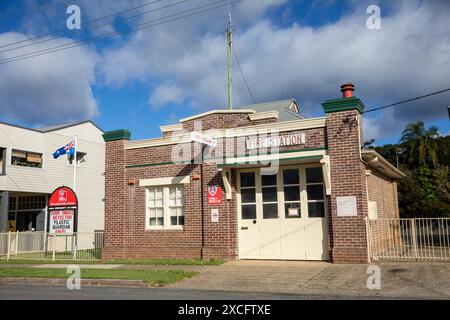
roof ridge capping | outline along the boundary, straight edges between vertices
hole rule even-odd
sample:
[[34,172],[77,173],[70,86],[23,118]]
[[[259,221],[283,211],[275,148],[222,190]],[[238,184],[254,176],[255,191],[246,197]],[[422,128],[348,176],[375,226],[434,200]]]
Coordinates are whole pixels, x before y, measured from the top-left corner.
[[402,179],[406,177],[406,174],[394,166],[387,160],[374,150],[362,150],[361,155],[364,162],[370,167],[375,169],[375,170],[379,171],[388,176],[395,179]]

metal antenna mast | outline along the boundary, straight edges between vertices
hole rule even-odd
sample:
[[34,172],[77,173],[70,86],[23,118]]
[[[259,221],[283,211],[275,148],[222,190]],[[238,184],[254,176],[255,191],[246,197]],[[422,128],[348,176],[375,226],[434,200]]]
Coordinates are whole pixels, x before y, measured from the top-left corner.
[[231,0],[229,0],[228,3],[228,13],[229,19],[227,31],[227,46],[228,68],[228,106],[229,110],[233,110],[232,95],[232,29],[231,8]]

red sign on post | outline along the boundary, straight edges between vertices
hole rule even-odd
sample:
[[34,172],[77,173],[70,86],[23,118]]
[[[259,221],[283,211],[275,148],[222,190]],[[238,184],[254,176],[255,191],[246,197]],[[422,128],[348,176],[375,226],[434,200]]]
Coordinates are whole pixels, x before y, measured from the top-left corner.
[[77,198],[73,190],[68,187],[60,187],[53,192],[49,200],[49,207],[59,207],[76,206],[78,205],[77,200]]
[[208,188],[208,204],[221,204],[222,202],[222,189],[218,186],[211,186],[209,187]]

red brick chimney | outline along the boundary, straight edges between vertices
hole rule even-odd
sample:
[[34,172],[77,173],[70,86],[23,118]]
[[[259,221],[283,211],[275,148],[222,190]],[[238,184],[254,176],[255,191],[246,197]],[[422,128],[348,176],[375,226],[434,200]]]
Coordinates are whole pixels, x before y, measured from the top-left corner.
[[[360,148],[362,137],[362,113],[365,105],[357,98],[353,96],[354,84],[348,83],[341,86],[343,98],[327,100],[322,104],[326,114],[328,145],[328,154],[330,162],[330,176],[332,183],[330,202],[331,212],[330,216],[331,222],[331,255],[333,263],[368,263],[368,254],[365,219],[368,214],[368,204],[367,187],[365,173],[366,167],[361,159]],[[351,197],[356,199],[357,207],[356,215],[338,214],[338,200],[342,197]],[[350,125],[347,119],[355,119],[359,120]]]

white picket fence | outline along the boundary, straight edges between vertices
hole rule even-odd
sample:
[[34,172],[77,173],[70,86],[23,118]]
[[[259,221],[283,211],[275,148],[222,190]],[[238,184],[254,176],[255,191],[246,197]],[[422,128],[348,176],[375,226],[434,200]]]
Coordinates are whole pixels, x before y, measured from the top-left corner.
[[67,261],[96,261],[101,260],[103,244],[103,230],[97,232],[83,233],[79,232],[72,235],[53,235],[43,232],[16,232],[0,233],[0,259],[13,260],[45,260],[58,261],[62,260]]
[[386,219],[366,220],[369,250],[369,255],[371,259],[377,261],[381,260],[396,261],[450,261],[450,218],[413,218],[411,219]]

